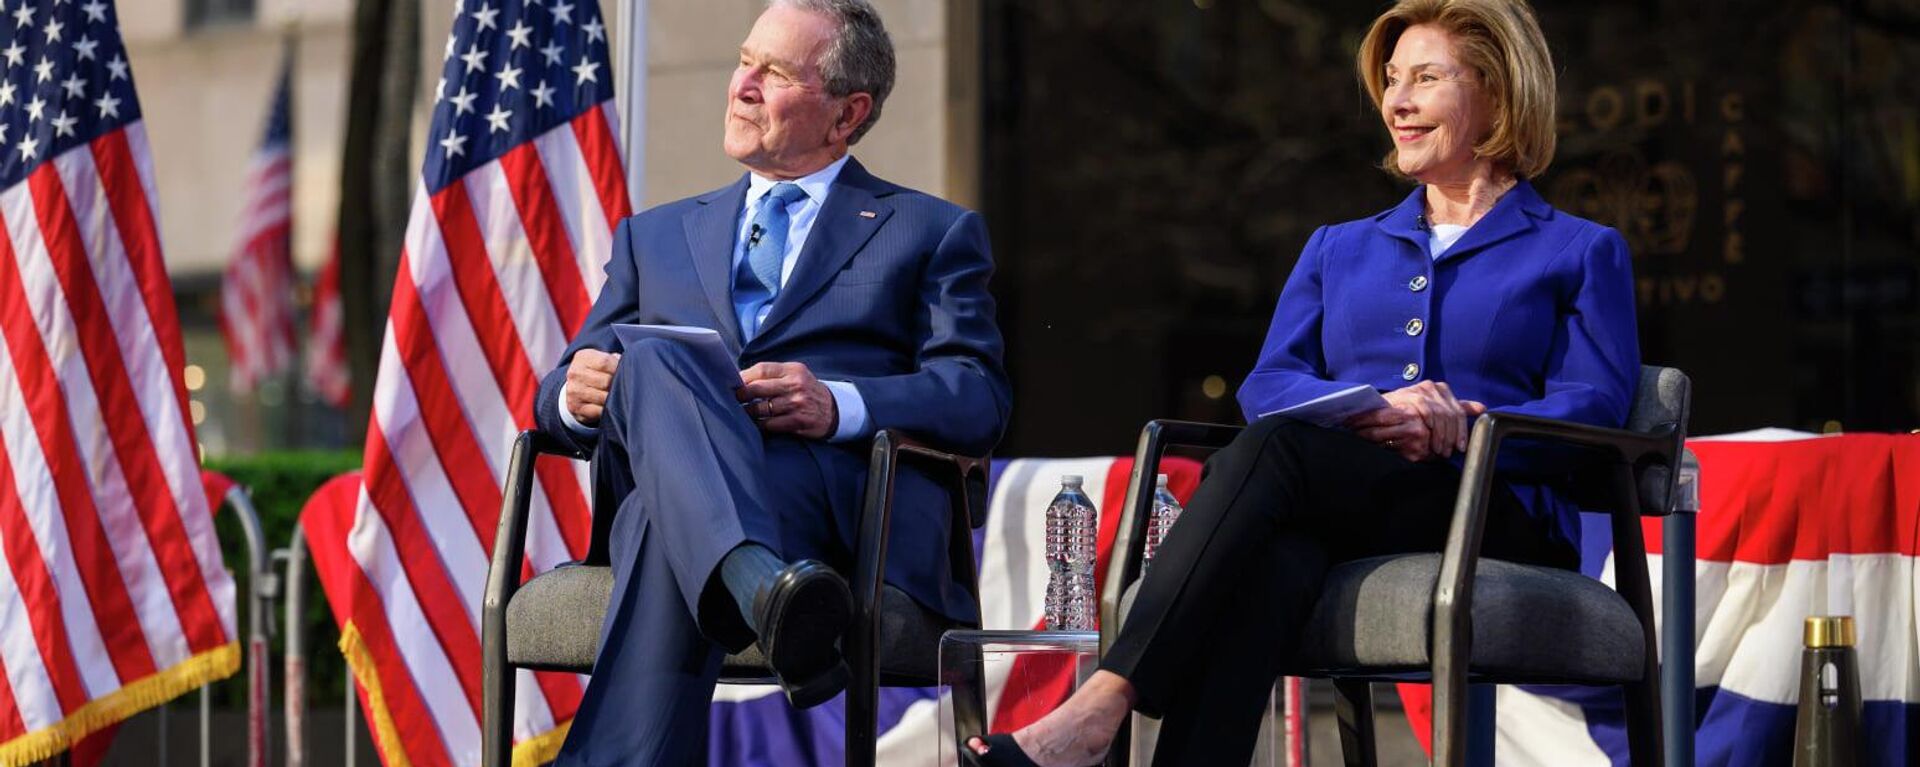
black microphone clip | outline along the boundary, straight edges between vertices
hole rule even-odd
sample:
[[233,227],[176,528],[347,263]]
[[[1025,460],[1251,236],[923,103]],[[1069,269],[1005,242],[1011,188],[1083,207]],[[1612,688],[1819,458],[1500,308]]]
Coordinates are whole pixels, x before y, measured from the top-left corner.
[[750,250],[757,246],[766,230],[763,226],[756,223],[751,225],[747,241],[747,248]]
[[1427,219],[1427,217],[1423,214],[1416,216],[1415,225],[1416,230],[1423,231],[1432,231]]

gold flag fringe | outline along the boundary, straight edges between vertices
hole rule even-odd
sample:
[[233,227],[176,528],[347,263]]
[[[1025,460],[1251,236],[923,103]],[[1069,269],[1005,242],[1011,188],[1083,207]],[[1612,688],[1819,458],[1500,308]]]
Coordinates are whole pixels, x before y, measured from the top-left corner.
[[371,724],[386,767],[410,767],[410,761],[402,744],[385,699],[381,682],[371,656],[357,627],[350,621],[344,624],[338,645],[354,677],[366,694],[368,720]]
[[551,762],[555,760],[570,728],[572,719],[559,724],[555,728],[535,737],[522,741],[513,747],[512,767],[537,767]]
[[[409,767],[410,762],[400,741],[397,728],[392,719],[374,663],[361,635],[353,623],[348,622],[343,629],[338,645],[356,680],[366,693],[368,717],[388,767]],[[512,767],[535,767],[555,760],[572,723],[570,718],[553,729],[515,745],[512,756]]]
[[64,751],[86,736],[212,682],[232,676],[239,668],[241,658],[239,642],[235,641],[191,657],[174,666],[128,684],[103,697],[88,702],[59,722],[0,744],[0,767],[20,767],[49,758]]

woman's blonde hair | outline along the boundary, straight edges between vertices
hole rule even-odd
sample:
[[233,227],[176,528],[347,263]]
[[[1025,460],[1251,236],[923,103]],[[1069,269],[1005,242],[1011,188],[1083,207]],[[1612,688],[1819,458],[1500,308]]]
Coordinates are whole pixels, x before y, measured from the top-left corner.
[[[1556,83],[1551,55],[1532,9],[1522,0],[1402,0],[1375,20],[1359,48],[1356,62],[1362,82],[1377,111],[1384,93],[1385,67],[1401,35],[1411,26],[1431,24],[1446,32],[1460,61],[1474,71],[1493,109],[1490,134],[1474,147],[1475,153],[1522,178],[1533,178],[1547,170],[1555,150]],[[1382,167],[1399,176],[1396,150],[1389,150]]]

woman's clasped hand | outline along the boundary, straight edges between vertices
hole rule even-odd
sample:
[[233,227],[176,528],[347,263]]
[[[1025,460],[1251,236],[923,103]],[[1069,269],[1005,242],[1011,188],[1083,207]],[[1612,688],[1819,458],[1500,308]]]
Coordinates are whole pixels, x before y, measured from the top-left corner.
[[1347,420],[1344,425],[1358,436],[1392,450],[1407,460],[1416,462],[1434,458],[1447,458],[1466,449],[1472,419],[1486,412],[1487,408],[1481,402],[1457,399],[1446,382],[1422,381],[1413,385],[1383,394],[1390,406],[1357,415]]

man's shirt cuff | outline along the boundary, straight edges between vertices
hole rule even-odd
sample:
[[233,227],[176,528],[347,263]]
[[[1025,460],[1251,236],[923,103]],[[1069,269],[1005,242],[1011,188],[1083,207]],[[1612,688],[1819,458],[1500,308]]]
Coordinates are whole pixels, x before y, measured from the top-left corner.
[[565,386],[563,382],[559,396],[558,408],[561,419],[567,430],[577,435],[589,437],[597,435],[599,428],[595,426],[586,426],[577,421],[566,405]]
[[838,414],[838,428],[829,438],[829,442],[844,442],[863,438],[869,435],[869,415],[860,392],[853,383],[844,381],[821,381],[829,390],[834,399]]

